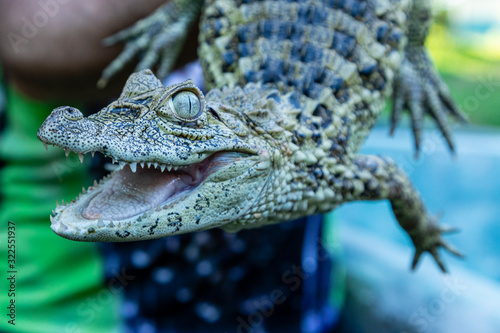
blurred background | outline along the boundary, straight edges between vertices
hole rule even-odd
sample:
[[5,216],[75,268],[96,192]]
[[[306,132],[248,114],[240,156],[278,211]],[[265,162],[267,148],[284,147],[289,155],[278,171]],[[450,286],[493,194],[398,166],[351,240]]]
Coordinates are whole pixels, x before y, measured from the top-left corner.
[[466,125],[456,125],[454,131],[458,156],[452,156],[447,150],[434,125],[428,120],[423,153],[417,161],[408,146],[412,136],[407,126],[399,128],[394,138],[388,137],[389,107],[364,146],[363,152],[391,156],[408,174],[420,192],[430,213],[442,214],[440,222],[460,228],[461,232],[447,238],[466,255],[465,261],[445,255],[450,274],[441,276],[430,256],[426,256],[414,273],[408,270],[412,254],[411,243],[394,226],[389,203],[367,203],[347,205],[337,210],[335,215],[340,225],[339,247],[343,248],[347,275],[347,291],[346,306],[349,314],[344,323],[349,332],[500,332],[500,193],[500,27],[500,2],[489,0],[434,0],[435,21],[426,44],[436,65],[455,99],[468,116],[470,123]]
[[[28,16],[49,8],[55,15],[26,40],[15,41],[20,48],[31,52],[13,52],[12,41],[7,39],[9,20],[24,23],[20,4],[29,1],[0,0],[1,64],[4,79],[0,91],[1,122],[0,157],[1,223],[16,222],[18,257],[16,326],[9,325],[5,316],[0,323],[0,332],[161,332],[157,318],[166,318],[165,332],[175,332],[170,320],[193,326],[180,332],[247,332],[269,308],[262,310],[261,285],[277,283],[291,267],[301,266],[301,252],[308,247],[300,236],[312,229],[293,224],[257,231],[245,231],[233,236],[218,231],[125,246],[82,244],[61,239],[50,231],[48,218],[56,199],[72,200],[82,188],[82,180],[95,177],[99,163],[88,159],[81,165],[73,153],[67,160],[58,148],[46,152],[35,136],[37,129],[53,108],[65,104],[83,108],[88,113],[94,112],[118,95],[124,81],[133,68],[129,66],[105,91],[96,91],[95,85],[102,69],[120,52],[120,46],[103,49],[98,41],[120,29],[119,23],[109,23],[104,30],[92,17],[100,16],[101,22],[113,22],[102,13],[121,18],[124,27],[156,9],[163,1],[151,1],[145,6],[134,6],[132,0],[121,3],[103,2],[101,8],[88,8],[86,2],[78,3],[77,16],[66,15],[66,1],[40,1]],[[462,231],[447,238],[467,256],[463,261],[444,254],[450,274],[442,275],[429,256],[424,256],[415,273],[409,270],[413,250],[410,242],[397,225],[388,203],[357,203],[344,206],[326,217],[322,231],[326,248],[332,251],[329,275],[330,291],[318,290],[328,296],[328,304],[314,316],[300,315],[304,301],[294,293],[286,294],[288,301],[274,309],[270,319],[281,318],[265,329],[256,324],[252,332],[313,332],[328,331],[328,325],[319,325],[321,315],[333,318],[339,332],[500,332],[500,153],[500,3],[495,0],[433,0],[436,19],[427,43],[434,61],[455,99],[469,117],[470,124],[454,126],[457,155],[453,157],[432,121],[427,121],[420,158],[414,159],[408,122],[399,127],[393,138],[388,137],[390,104],[365,144],[362,152],[389,155],[408,173],[432,214],[443,213],[441,223],[459,227]],[[87,43],[82,35],[67,33],[72,38],[63,40],[56,46],[42,42],[48,34],[61,35],[62,16],[93,38]],[[229,293],[224,305],[195,300],[195,290],[208,287]],[[174,82],[189,76],[199,76],[199,66],[191,65],[167,80]],[[300,292],[307,294],[317,277],[314,273],[306,279],[294,271],[294,278],[301,277]],[[176,313],[158,307],[162,297],[175,300]],[[1,253],[6,258],[7,227],[0,229]],[[8,281],[2,278],[0,304],[7,304]],[[55,50],[62,46],[75,52],[66,59],[59,59]],[[257,263],[274,251],[280,252],[265,266],[257,267]],[[215,324],[227,318],[231,320],[224,329],[215,329]],[[245,322],[235,318],[232,307],[245,314]],[[274,249],[260,244],[276,242],[280,237],[291,242],[276,243]],[[194,58],[192,53],[187,52],[179,66]],[[233,257],[221,259],[221,253],[227,249]],[[101,54],[97,60],[87,54],[97,50]],[[266,232],[265,241],[256,242],[260,232]],[[240,297],[243,286],[251,291]],[[73,64],[85,64],[79,72]],[[297,256],[283,258],[285,251]],[[235,284],[232,295],[229,283]]]

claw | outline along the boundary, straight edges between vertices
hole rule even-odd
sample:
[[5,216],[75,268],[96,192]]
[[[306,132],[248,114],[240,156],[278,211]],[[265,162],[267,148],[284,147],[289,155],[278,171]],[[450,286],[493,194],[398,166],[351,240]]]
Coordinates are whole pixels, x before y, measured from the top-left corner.
[[[173,43],[174,45],[173,44],[170,50],[168,50],[164,49],[161,59],[160,64],[160,66],[158,70],[158,75],[161,79],[162,78],[166,77],[171,71],[175,63],[176,59],[177,58],[173,55],[180,53],[182,49],[183,45],[183,43]],[[184,40],[187,33],[187,30],[183,33],[182,37]]]
[[104,39],[103,46],[110,46],[122,42],[126,42],[125,47],[121,54],[110,64],[105,69],[97,84],[98,88],[104,88],[110,79],[137,55],[141,55],[141,59],[136,69],[152,68],[158,60],[160,54],[162,54],[158,73],[158,77],[163,80],[170,71],[185,41],[189,26],[197,17],[202,5],[203,1],[181,0],[173,0],[160,7],[157,11],[148,17],[139,21],[134,25],[111,36]]
[[424,113],[419,103],[415,102],[421,98],[421,93],[419,88],[418,92],[414,93],[418,95],[409,103],[410,114],[411,118],[411,123],[412,130],[414,137],[415,151],[416,157],[417,159],[420,151],[421,140],[422,126],[423,121],[422,119]]
[[441,103],[437,94],[431,87],[427,86],[426,85],[425,90],[428,100],[426,104],[428,108],[428,110],[431,115],[435,120],[449,146],[450,150],[453,152],[455,151],[454,144],[451,136],[451,132],[445,116],[444,110],[441,107]]
[[[171,38],[167,38],[166,36],[160,36],[155,39],[149,50],[147,51],[142,59],[137,66],[135,70],[141,70],[147,68],[152,68],[156,63],[158,59],[162,49],[167,45],[172,42]],[[166,51],[171,53],[171,50]]]
[[462,259],[466,256],[462,253],[458,251],[458,249],[443,241],[439,241],[439,246],[443,248],[449,252],[457,257]]
[[416,250],[414,256],[412,264],[412,270],[416,270],[415,269],[418,263],[420,258],[423,251],[421,250]]
[[447,272],[447,270],[438,253],[436,249],[437,248],[433,248],[433,249],[429,251],[433,257],[435,261],[440,268],[442,272],[446,274]]
[[394,88],[393,103],[393,107],[391,121],[391,135],[393,134],[398,123],[402,113],[405,108],[409,110],[411,119],[412,131],[414,136],[415,148],[415,158],[418,158],[420,148],[423,117],[423,111],[421,106],[422,96],[422,90],[418,83],[417,85],[415,78],[419,76],[409,61],[405,61],[402,66],[400,74]]
[[462,123],[467,123],[468,119],[465,113],[457,106],[450,93],[448,88],[445,84],[441,83],[439,85],[439,96],[442,102],[445,106],[456,119]]
[[460,228],[454,227],[441,227],[440,230],[441,234],[452,234],[460,232]]
[[[416,248],[416,250],[412,264],[412,270],[415,269],[423,252],[429,252],[433,257],[436,263],[440,268],[443,273],[447,273],[447,269],[438,253],[438,249],[442,248],[454,255],[460,258],[464,258],[464,255],[455,248],[443,240],[441,239],[441,235],[451,232],[455,232],[459,229],[455,228],[445,227],[438,227],[434,222],[430,222],[432,223],[427,230],[429,231],[419,236],[420,241],[413,240]],[[426,242],[424,239],[431,239],[434,238],[435,240]]]
[[412,122],[412,128],[415,140],[416,157],[418,157],[421,141],[421,130],[423,119],[424,111],[428,112],[435,120],[447,142],[451,152],[455,150],[449,125],[448,124],[447,115],[451,115],[461,122],[467,122],[467,117],[454,102],[446,85],[435,71],[423,46],[421,47],[413,47],[407,51],[399,73],[394,83],[393,106],[391,128],[392,134],[398,122],[403,109],[409,109]]
[[118,32],[113,35],[107,37],[102,40],[102,44],[105,48],[106,47],[112,46],[128,39],[133,37],[139,33],[140,32],[135,30],[137,30],[135,25],[128,28],[122,30]]
[[400,121],[404,106],[404,97],[400,90],[400,89],[395,88],[391,118],[390,136],[393,136],[396,128]]

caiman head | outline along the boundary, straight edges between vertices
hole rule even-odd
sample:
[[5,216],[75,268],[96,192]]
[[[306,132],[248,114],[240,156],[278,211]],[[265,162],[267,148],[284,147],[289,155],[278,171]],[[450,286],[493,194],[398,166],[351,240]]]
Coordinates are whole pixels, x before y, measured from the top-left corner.
[[219,227],[237,229],[263,220],[268,213],[260,212],[259,207],[263,205],[265,195],[272,191],[274,169],[282,169],[282,155],[286,148],[280,142],[287,132],[274,121],[281,118],[279,108],[274,107],[277,95],[256,85],[248,85],[244,88],[213,90],[206,97],[190,80],[165,88],[149,69],[131,75],[118,99],[97,113],[85,118],[79,110],[67,106],[54,109],[38,131],[38,138],[46,145],[55,145],[76,153],[82,158],[87,153],[99,152],[112,159],[113,163],[119,163],[119,168],[86,190],[76,199],[66,205],[58,206],[51,217],[53,231],[62,237],[83,241],[125,241],[149,239]]

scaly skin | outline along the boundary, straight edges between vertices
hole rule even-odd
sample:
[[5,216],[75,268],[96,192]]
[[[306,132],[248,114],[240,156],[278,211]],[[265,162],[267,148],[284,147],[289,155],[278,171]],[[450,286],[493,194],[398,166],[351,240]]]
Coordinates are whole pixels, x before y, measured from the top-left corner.
[[444,272],[444,266],[437,252],[440,246],[460,255],[440,238],[443,230],[426,211],[423,203],[407,177],[391,160],[382,157],[358,155],[357,150],[378,117],[391,90],[391,84],[399,69],[406,44],[406,18],[412,9],[409,1],[311,1],[306,3],[234,1],[213,0],[206,3],[202,15],[199,53],[208,85],[213,88],[205,96],[189,81],[165,88],[149,69],[132,74],[119,99],[96,114],[86,118],[76,109],[69,107],[56,108],[39,130],[38,137],[42,142],[62,147],[82,155],[98,151],[119,162],[122,169],[91,187],[74,202],[58,207],[51,218],[53,231],[65,238],[84,241],[127,241],[149,239],[219,227],[232,231],[286,221],[308,215],[327,212],[348,201],[390,199],[397,220],[413,241],[416,249],[414,268],[422,252],[429,251]]

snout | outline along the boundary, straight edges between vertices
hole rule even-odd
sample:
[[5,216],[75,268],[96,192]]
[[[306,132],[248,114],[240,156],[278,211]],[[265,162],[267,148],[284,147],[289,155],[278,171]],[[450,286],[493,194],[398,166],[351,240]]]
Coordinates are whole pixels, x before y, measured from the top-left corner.
[[83,148],[84,144],[90,137],[95,136],[98,129],[95,123],[84,117],[81,111],[69,106],[62,106],[53,110],[38,130],[37,138],[45,144],[55,145],[72,150],[79,150]]
[[78,109],[68,106],[62,106],[53,110],[44,122],[40,128],[37,134],[38,139],[46,143],[56,133],[61,130],[61,127],[71,126],[72,123],[81,119],[83,119],[83,115]]

